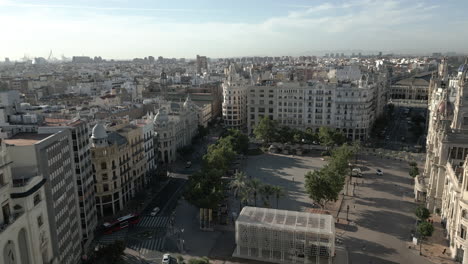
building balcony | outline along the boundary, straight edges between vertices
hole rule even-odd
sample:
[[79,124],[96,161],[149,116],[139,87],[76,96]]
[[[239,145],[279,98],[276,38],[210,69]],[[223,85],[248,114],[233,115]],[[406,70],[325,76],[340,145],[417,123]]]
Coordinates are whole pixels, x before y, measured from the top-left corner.
[[0,235],[4,232],[6,232],[10,226],[12,226],[16,221],[20,219],[20,217],[25,213],[22,211],[18,212],[16,212],[11,214],[9,217],[4,223],[0,224]]

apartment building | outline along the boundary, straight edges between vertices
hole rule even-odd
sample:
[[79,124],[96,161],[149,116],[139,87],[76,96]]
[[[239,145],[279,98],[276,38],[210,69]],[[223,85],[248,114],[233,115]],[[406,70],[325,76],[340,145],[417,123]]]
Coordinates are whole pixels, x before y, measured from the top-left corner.
[[53,255],[58,263],[70,264],[79,262],[81,258],[81,229],[77,185],[77,181],[74,168],[72,136],[70,129],[64,129],[53,134],[29,133],[19,133],[5,140],[11,159],[15,161],[12,165],[13,170],[20,169],[25,172],[40,175],[45,179],[44,190],[51,236],[51,243],[53,251]]
[[43,126],[38,128],[38,133],[54,133],[64,129],[68,129],[71,131],[71,135],[73,147],[72,149],[75,168],[74,167],[76,178],[80,214],[80,218],[82,233],[82,247],[84,251],[88,248],[94,237],[94,231],[97,226],[97,214],[96,207],[95,190],[91,163],[89,123],[77,117],[72,119],[62,118],[45,118]]
[[10,264],[11,263],[29,263],[34,264],[53,263],[54,257],[52,250],[50,229],[46,203],[44,185],[46,180],[36,171],[20,167],[15,167],[12,172],[11,166],[15,161],[10,159],[4,140],[0,144],[0,202],[1,206],[0,219],[0,254],[0,263]]
[[183,104],[177,103],[166,103],[162,104],[154,118],[154,126],[155,132],[158,142],[158,149],[161,162],[168,163],[174,162],[177,158],[177,151],[178,149],[191,144],[193,138],[197,133],[199,121],[198,111],[196,111],[196,107],[193,102],[192,103],[189,96]]
[[231,64],[225,71],[226,78],[222,85],[223,94],[222,113],[223,118],[225,126],[229,128],[241,129],[242,130],[246,127],[247,123],[247,88],[251,83],[249,79],[245,77],[245,76],[241,70],[237,68],[237,65]]
[[131,172],[132,168],[131,157],[131,147],[127,139],[123,136],[116,132],[108,132],[102,123],[98,123],[92,128],[91,145],[91,153],[92,165],[96,189],[96,205],[98,217],[103,217],[113,215],[120,211],[128,202],[132,197],[133,190]]
[[362,75],[358,81],[317,80],[306,82],[296,82],[291,77],[289,81],[279,82],[272,80],[263,80],[248,88],[247,98],[248,120],[247,124],[248,132],[251,134],[256,126],[264,116],[268,116],[283,125],[302,130],[310,130],[317,131],[322,126],[330,127],[343,132],[346,137],[353,140],[366,140],[376,117],[375,113],[377,108],[375,101],[377,87],[375,83],[370,82],[367,75]]
[[150,115],[146,115],[146,119],[135,120],[131,123],[141,128],[142,135],[144,142],[143,141],[144,149],[144,153],[146,160],[146,169],[145,184],[149,183],[154,175],[157,168],[157,159],[155,146],[154,142],[155,140],[153,119]]

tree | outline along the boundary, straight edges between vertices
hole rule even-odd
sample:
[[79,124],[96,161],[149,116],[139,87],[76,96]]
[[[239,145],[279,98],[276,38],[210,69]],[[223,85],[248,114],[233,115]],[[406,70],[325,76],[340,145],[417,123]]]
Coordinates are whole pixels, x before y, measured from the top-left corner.
[[255,178],[253,179],[251,179],[248,183],[249,188],[253,195],[254,200],[254,204],[255,208],[257,206],[256,201],[257,203],[257,195],[261,189],[262,188],[262,184],[260,180]]
[[243,172],[236,172],[234,175],[234,179],[230,184],[231,188],[233,188],[235,197],[237,199],[239,199],[240,205],[240,210],[242,206],[242,200],[240,196],[239,198],[239,195],[243,189],[244,190],[247,186],[247,178],[245,173]]
[[408,163],[410,167],[417,167],[417,163],[413,161],[414,162],[410,162]]
[[205,127],[201,125],[198,125],[198,132],[197,137],[202,138],[203,138],[208,135],[209,131],[208,127]]
[[428,222],[424,221],[420,223],[419,223],[417,227],[417,231],[420,236],[420,255],[421,253],[423,241],[426,237],[431,237],[434,231],[434,228],[432,224]]
[[220,169],[204,169],[194,174],[189,178],[187,194],[185,194],[188,201],[199,208],[204,208],[215,209],[218,205],[223,199],[223,188],[221,178],[223,174]]
[[274,193],[273,186],[268,184],[263,184],[260,189],[260,193],[262,196],[262,197],[264,204],[265,207],[270,207],[270,195],[271,197]]
[[334,141],[332,132],[330,128],[326,127],[321,127],[319,128],[318,137],[319,139],[321,144],[327,146],[327,147],[331,147],[334,145]]
[[184,260],[183,256],[179,255],[178,257],[177,255],[177,263],[180,264],[184,264]]
[[290,127],[286,126],[282,126],[278,129],[275,140],[276,141],[283,143],[287,143],[292,141],[293,139],[294,132]]
[[210,263],[208,258],[193,258],[188,261],[188,264],[208,264]]
[[235,153],[233,149],[232,145],[229,139],[223,138],[219,140],[217,144],[209,145],[207,153],[203,157],[203,164],[204,168],[213,168],[220,169],[223,173],[227,171],[232,161],[235,157]]
[[429,210],[425,207],[422,205],[420,205],[416,208],[415,213],[416,217],[422,221],[426,221],[430,216],[431,215]]
[[329,201],[336,201],[340,192],[343,188],[345,180],[344,176],[337,173],[336,174],[334,170],[327,166],[322,169],[317,171],[309,172],[305,175],[305,188],[310,198],[319,204],[323,207]]
[[279,186],[272,186],[273,194],[275,196],[276,200],[276,206],[277,210],[278,208],[279,199],[285,195],[283,188],[282,188]]
[[228,133],[227,137],[231,143],[234,151],[239,154],[245,154],[248,152],[249,144],[249,139],[247,135],[243,134],[240,130],[236,129],[229,129],[227,135]]
[[264,116],[257,126],[254,129],[254,134],[257,139],[261,139],[265,141],[266,143],[270,143],[271,142],[276,138],[278,130],[278,125],[277,121],[273,120],[271,120],[268,116]]
[[411,168],[410,166],[409,175],[414,178],[418,175],[419,175],[419,171],[418,167],[412,166]]

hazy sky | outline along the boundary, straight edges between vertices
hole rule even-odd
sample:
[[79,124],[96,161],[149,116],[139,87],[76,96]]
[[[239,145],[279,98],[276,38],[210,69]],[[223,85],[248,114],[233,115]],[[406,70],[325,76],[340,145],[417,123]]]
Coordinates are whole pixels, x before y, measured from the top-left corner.
[[180,57],[193,58],[197,54],[218,57],[261,55],[288,55],[311,54],[326,50],[348,50],[352,49],[394,51],[419,51],[423,52],[442,51],[468,52],[468,0],[332,0],[328,1],[310,0],[225,0],[212,1],[206,0],[128,0],[0,0],[0,57],[20,58],[26,55],[47,57],[51,49],[55,57],[79,55],[95,56],[99,55],[105,58],[129,58],[149,56]]

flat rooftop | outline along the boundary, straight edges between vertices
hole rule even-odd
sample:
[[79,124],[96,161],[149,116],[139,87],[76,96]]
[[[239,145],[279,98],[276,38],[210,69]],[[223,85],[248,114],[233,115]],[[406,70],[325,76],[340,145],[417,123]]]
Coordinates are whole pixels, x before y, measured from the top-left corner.
[[24,146],[33,145],[42,140],[48,137],[53,134],[47,133],[48,134],[28,133],[19,133],[14,136],[10,138],[4,140],[6,144],[11,145],[20,146]]

